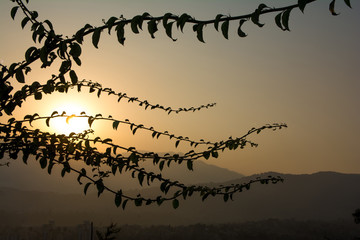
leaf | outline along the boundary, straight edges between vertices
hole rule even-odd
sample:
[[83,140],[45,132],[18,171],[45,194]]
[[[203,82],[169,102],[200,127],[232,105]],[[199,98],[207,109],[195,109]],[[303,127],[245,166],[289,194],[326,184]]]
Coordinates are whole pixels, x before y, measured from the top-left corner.
[[16,6],[12,8],[11,11],[11,18],[14,20],[16,14],[19,7],[20,6]]
[[27,62],[30,62],[31,61],[31,57],[34,52],[38,50],[37,49],[36,47],[30,47],[25,53],[25,58]]
[[332,1],[329,6],[329,10],[333,16],[335,16],[339,14],[337,13],[336,13],[334,9],[335,7],[335,0],[332,0]]
[[167,13],[163,16],[163,20],[162,18],[164,28],[166,28],[167,23],[168,25],[168,20],[172,15],[172,13]]
[[177,21],[177,25],[178,29],[180,27],[181,32],[183,32],[183,29],[187,21],[191,18],[188,14],[185,13],[181,15]]
[[265,25],[261,23],[260,24],[259,19],[260,12],[257,8],[253,14],[251,14],[251,21],[256,25],[260,27],[262,27]]
[[177,140],[175,144],[176,149],[177,148],[180,142],[180,140]]
[[46,23],[48,25],[51,30],[53,30],[53,26],[51,22],[49,20],[45,20],[44,23]]
[[201,42],[205,43],[203,37],[203,29],[204,25],[203,23],[199,23],[196,28],[197,36],[198,40]]
[[116,193],[115,198],[115,204],[118,208],[121,204],[122,200],[122,192],[120,191]]
[[290,8],[283,12],[282,17],[282,24],[285,30],[290,31],[289,26],[289,19],[290,13],[292,9],[293,8]]
[[123,45],[124,45],[125,38],[124,37],[125,31],[124,29],[125,23],[123,22],[119,24],[116,28],[118,42]]
[[98,48],[98,44],[100,39],[101,31],[103,31],[99,28],[95,30],[92,36],[92,42],[95,48]]
[[22,20],[21,25],[21,26],[23,30],[24,28],[29,21],[31,19],[28,17],[26,17]]
[[219,155],[217,151],[212,151],[211,154],[213,158],[218,158]]
[[35,92],[34,96],[35,100],[41,100],[42,98],[42,93],[40,92]]
[[87,183],[84,187],[84,194],[86,195],[88,189],[91,184],[91,182]]
[[42,169],[46,168],[47,164],[47,160],[46,157],[42,157],[39,162]]
[[77,58],[81,55],[82,51],[80,45],[76,43],[74,43],[70,45],[70,49],[71,48],[69,52],[69,54],[73,56],[73,58]]
[[142,205],[143,199],[141,198],[136,198],[134,202],[135,202],[135,206],[137,206],[138,207]]
[[69,74],[71,79],[72,84],[74,84],[74,85],[78,82],[78,78],[74,70],[71,70]]
[[282,25],[281,21],[283,12],[281,12],[275,16],[275,22],[278,27],[284,31],[286,30]]
[[226,16],[222,14],[218,14],[215,19],[214,26],[217,32],[218,30],[218,28],[220,20],[223,16]]
[[223,198],[224,202],[227,202],[229,198],[229,193],[228,195],[227,193],[223,195]]
[[114,17],[110,17],[106,23],[107,26],[108,24],[108,34],[112,33],[111,32],[111,30],[115,22],[118,18],[113,16]]
[[48,53],[49,53],[46,46],[45,46],[41,48],[40,53],[40,60],[43,62],[41,63],[47,64],[48,62]]
[[178,40],[176,38],[175,40],[172,36],[172,26],[174,22],[171,22],[167,24],[165,28],[166,33],[168,37],[172,39],[174,41]]
[[138,175],[138,179],[140,186],[142,186],[144,178],[144,174],[143,173],[139,173]]
[[229,20],[226,20],[221,26],[221,30],[224,37],[224,38],[228,39],[229,22]]
[[98,197],[102,194],[105,188],[104,183],[103,185],[103,180],[101,179],[95,182],[98,192]]
[[241,37],[245,37],[248,35],[244,32],[243,32],[241,28],[244,22],[248,21],[244,19],[241,19],[239,23],[238,31],[238,35]]
[[352,8],[350,1],[351,0],[344,0],[344,1],[349,8]]
[[142,24],[143,20],[141,15],[138,15],[134,17],[131,21],[131,28],[134,33],[137,34],[139,33],[138,26],[141,30],[142,28]]
[[193,161],[191,160],[187,160],[187,166],[188,170],[194,171],[193,170]]
[[307,2],[308,4],[307,0],[298,0],[299,9],[304,13],[304,9],[305,9]]
[[148,30],[152,38],[155,38],[154,33],[158,31],[157,25],[157,21],[154,19],[153,19],[149,21],[148,24]]
[[179,201],[176,199],[175,198],[172,202],[172,205],[174,209],[177,209],[179,206]]
[[50,126],[49,122],[51,118],[49,116],[46,120],[46,123],[47,127],[51,127]]
[[118,121],[114,121],[113,124],[113,129],[116,130],[117,130],[118,126],[120,122]]
[[16,79],[19,83],[25,83],[24,75],[22,69],[20,69],[20,68],[16,70],[16,75],[15,73]]
[[128,199],[124,200],[126,201],[123,201],[122,205],[122,209],[125,210],[126,205],[128,201]]
[[51,175],[52,169],[54,165],[54,163],[50,162],[48,166],[48,174]]
[[208,151],[207,151],[203,153],[203,157],[207,160],[208,160],[210,156],[210,152]]

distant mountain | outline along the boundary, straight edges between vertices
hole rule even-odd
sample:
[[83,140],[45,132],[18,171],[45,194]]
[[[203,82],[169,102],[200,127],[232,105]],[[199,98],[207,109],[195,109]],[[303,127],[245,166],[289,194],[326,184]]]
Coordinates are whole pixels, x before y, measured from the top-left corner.
[[[35,161],[28,161],[27,166],[21,160],[17,161],[11,161],[10,167],[0,167],[0,187],[14,188],[24,190],[50,191],[62,193],[78,193],[82,191],[82,186],[77,185],[77,174],[69,174],[62,178],[60,176],[60,169],[56,165],[51,176],[48,174],[46,170],[41,169],[39,163]],[[165,167],[162,173],[164,177],[177,180],[187,184],[194,184],[206,182],[222,182],[243,177],[242,174],[212,165],[206,163],[202,161],[197,161],[193,163],[195,171],[189,171],[186,166],[173,164],[170,168]],[[109,184],[117,188],[120,187],[124,189],[134,189],[139,187],[137,180],[132,179],[130,174],[125,173],[116,177],[111,177]],[[143,163],[141,166],[153,172],[159,172],[158,167],[153,165],[151,161],[147,163]]]
[[[168,204],[161,206],[152,206],[136,207],[130,203],[125,211],[116,208],[113,202],[113,195],[105,194],[98,199],[94,191],[86,196],[79,194],[64,194],[30,191],[23,191],[6,188],[0,188],[0,225],[31,225],[45,223],[50,220],[54,220],[59,225],[71,225],[80,223],[86,220],[93,221],[97,224],[108,224],[113,221],[122,224],[142,224],[146,225],[163,224],[182,224],[186,225],[200,223],[229,223],[273,218],[284,219],[309,220],[321,220],[352,219],[351,215],[356,208],[360,208],[360,174],[344,174],[332,172],[321,172],[313,174],[296,175],[272,173],[266,173],[238,179],[225,183],[239,183],[264,175],[278,175],[284,178],[286,182],[273,185],[253,185],[250,190],[235,195],[234,201],[224,203],[221,197],[210,198],[203,202],[197,197],[191,198],[185,201],[181,201],[179,209],[175,210]],[[155,189],[151,188],[143,190],[143,194],[154,194]],[[130,190],[129,194],[137,194]]]

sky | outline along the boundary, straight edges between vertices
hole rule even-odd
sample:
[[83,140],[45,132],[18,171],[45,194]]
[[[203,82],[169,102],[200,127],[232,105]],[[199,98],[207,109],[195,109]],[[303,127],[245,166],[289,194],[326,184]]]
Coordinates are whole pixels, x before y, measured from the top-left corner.
[[[259,127],[268,123],[286,123],[289,128],[278,131],[269,131],[249,137],[260,147],[221,153],[219,159],[209,159],[208,163],[248,175],[271,171],[296,174],[323,171],[334,171],[346,173],[360,173],[360,151],[359,145],[360,125],[360,112],[358,106],[360,99],[359,65],[360,61],[360,30],[356,25],[360,20],[360,1],[352,1],[352,9],[348,8],[343,1],[336,1],[337,16],[332,16],[327,8],[330,1],[319,1],[307,6],[304,14],[295,9],[290,16],[290,32],[284,32],[275,25],[273,13],[259,19],[266,24],[262,29],[247,21],[242,28],[249,36],[240,39],[236,34],[238,22],[231,22],[228,41],[210,25],[204,28],[205,44],[198,41],[190,26],[185,27],[184,33],[173,30],[176,43],[168,38],[162,26],[152,39],[146,30],[136,35],[127,27],[125,46],[120,46],[115,35],[102,34],[98,49],[93,48],[90,37],[86,38],[82,48],[82,66],[75,69],[80,79],[92,80],[112,89],[155,103],[176,108],[196,106],[216,102],[216,107],[193,113],[169,114],[158,110],[146,111],[134,104],[118,103],[116,98],[103,96],[99,98],[86,92],[78,94],[75,90],[67,94],[55,94],[44,97],[43,101],[28,100],[14,115],[20,119],[27,114],[49,115],[54,111],[69,111],[69,105],[93,115],[100,113],[105,116],[110,115],[119,120],[129,119],[133,122],[197,140],[202,139],[213,141],[225,140],[229,137],[241,136],[253,127]],[[104,19],[122,15],[127,19],[147,11],[155,17],[170,12],[180,15],[185,12],[200,20],[212,19],[219,13],[233,16],[250,13],[261,3],[278,8],[291,1],[210,0],[206,1],[171,0],[141,1],[118,0],[59,1],[30,0],[28,8],[39,12],[40,19],[50,19],[58,35],[71,36],[87,23],[99,27]],[[12,1],[0,1],[0,61],[5,65],[24,60],[25,50],[34,45],[29,28],[21,29],[22,12],[18,12],[14,22],[10,16]],[[184,152],[190,149],[184,144],[177,149],[173,147],[176,142],[163,138],[155,141],[148,132],[142,131],[133,136],[128,127],[121,127],[115,132],[109,122],[94,124],[95,135],[110,137],[117,143],[127,147],[134,146],[140,150],[164,152]],[[57,73],[57,65],[50,69],[41,69],[35,64],[26,81],[46,82],[53,73]]]

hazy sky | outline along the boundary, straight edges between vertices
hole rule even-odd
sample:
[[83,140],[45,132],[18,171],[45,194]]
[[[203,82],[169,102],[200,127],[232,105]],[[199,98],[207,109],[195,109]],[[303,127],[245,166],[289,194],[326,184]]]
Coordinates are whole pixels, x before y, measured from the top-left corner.
[[[253,127],[258,127],[268,123],[283,122],[288,124],[289,128],[279,131],[269,131],[249,138],[259,144],[259,148],[251,148],[223,153],[219,159],[209,160],[210,163],[236,171],[246,175],[269,171],[289,173],[311,173],[319,171],[336,171],[348,173],[360,173],[360,150],[359,146],[360,124],[360,84],[359,77],[360,29],[357,25],[360,21],[360,1],[352,1],[353,9],[346,8],[344,1],[337,1],[336,9],[340,16],[332,16],[328,10],[329,0],[307,5],[304,15],[298,10],[293,11],[290,18],[290,32],[284,32],[276,27],[273,14],[259,18],[265,25],[262,29],[249,22],[244,24],[243,29],[249,36],[245,38],[237,37],[237,22],[231,22],[229,40],[224,39],[211,24],[204,29],[205,44],[199,42],[189,24],[183,34],[174,29],[173,34],[177,41],[167,38],[161,24],[154,40],[146,31],[136,35],[127,27],[125,47],[118,44],[114,33],[109,37],[104,31],[97,50],[91,45],[91,38],[87,37],[83,46],[82,67],[75,69],[80,79],[90,79],[120,92],[166,106],[187,107],[216,102],[217,107],[199,112],[168,115],[160,110],[145,111],[133,104],[117,103],[117,99],[105,96],[98,98],[85,92],[79,95],[74,91],[69,95],[59,94],[45,97],[43,102],[28,100],[15,115],[21,119],[24,115],[37,112],[41,115],[49,115],[55,110],[61,111],[60,106],[66,104],[78,106],[90,114],[101,113],[122,120],[128,118],[133,122],[197,140],[202,139],[214,141],[225,140],[230,136],[241,136]],[[156,17],[170,11],[176,14],[189,13],[197,19],[212,19],[219,13],[237,15],[252,12],[261,2],[277,7],[292,1],[215,0],[201,1],[176,0],[136,1],[123,0],[61,1],[30,0],[29,8],[38,11],[41,19],[50,19],[57,33],[71,36],[86,23],[99,27],[104,19],[123,14],[126,19],[146,11]],[[1,0],[0,5],[0,60],[6,65],[23,60],[25,50],[34,45],[28,25],[23,31],[20,26],[23,14],[19,11],[14,22],[10,17],[10,10],[13,5],[11,1]],[[133,137],[127,126],[113,132],[110,122],[93,126],[99,135],[112,137],[119,144],[152,151],[185,151],[189,148],[174,149],[175,142],[163,138],[157,141],[151,138],[151,133],[141,132]],[[57,73],[57,67],[43,71],[35,64],[28,80],[43,82],[49,79],[52,73]]]

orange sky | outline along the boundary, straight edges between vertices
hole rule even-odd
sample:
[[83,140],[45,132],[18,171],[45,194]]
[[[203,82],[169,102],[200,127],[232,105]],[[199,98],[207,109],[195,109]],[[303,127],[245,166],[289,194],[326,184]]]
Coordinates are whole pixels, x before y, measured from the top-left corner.
[[[90,79],[120,92],[156,103],[174,107],[187,107],[216,102],[217,107],[199,112],[168,115],[160,111],[145,111],[135,105],[122,103],[118,104],[115,98],[103,96],[99,99],[94,95],[83,93],[78,96],[75,91],[69,95],[58,94],[44,98],[43,102],[28,100],[16,115],[19,119],[28,114],[37,112],[41,115],[48,115],[65,101],[84,108],[88,114],[101,113],[122,120],[127,119],[163,131],[167,130],[177,135],[187,136],[195,140],[202,139],[215,141],[243,135],[251,128],[274,122],[284,122],[289,125],[289,129],[261,134],[250,138],[261,145],[257,148],[249,148],[242,151],[226,152],[218,159],[209,162],[247,175],[260,172],[273,171],[288,173],[309,173],[328,170],[343,172],[360,173],[358,138],[360,133],[358,104],[360,99],[359,64],[359,48],[360,31],[356,24],[360,19],[360,2],[352,1],[353,9],[348,9],[341,0],[337,4],[338,17],[331,16],[328,10],[329,1],[320,1],[307,7],[304,14],[294,9],[290,19],[291,32],[283,32],[275,26],[273,14],[260,19],[266,24],[262,29],[248,22],[242,28],[249,36],[243,39],[236,36],[237,23],[231,23],[229,40],[224,39],[212,26],[207,26],[204,31],[205,44],[199,42],[190,27],[185,28],[184,34],[174,31],[176,42],[166,37],[161,26],[153,41],[146,31],[136,35],[127,29],[125,47],[117,43],[116,36],[103,33],[100,40],[99,49],[94,49],[89,38],[83,44],[82,67],[75,69],[80,79]],[[198,19],[212,19],[218,13],[238,15],[254,9],[262,2],[225,0],[219,1],[181,1],[177,0],[137,1],[48,1],[30,0],[29,8],[38,11],[41,19],[50,19],[57,32],[70,36],[86,23],[98,26],[102,24],[101,19],[122,15],[128,19],[146,11],[155,16],[170,12],[177,14],[186,12]],[[14,22],[9,13],[13,4],[9,1],[0,1],[0,36],[0,60],[6,65],[22,60],[26,49],[33,45],[29,29],[21,30],[20,23],[22,16],[20,10]],[[153,151],[186,151],[187,148],[174,149],[174,142],[163,139],[154,142],[150,133],[140,132],[133,137],[127,127],[113,131],[110,122],[93,126],[102,137],[109,136],[124,146]],[[52,73],[57,73],[57,67],[43,71],[35,64],[28,80],[43,82],[48,80]],[[276,2],[278,6],[286,1],[262,1],[270,6]]]

